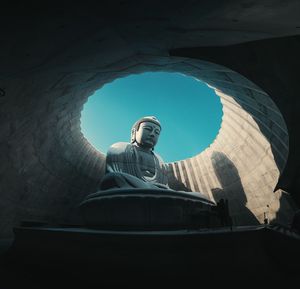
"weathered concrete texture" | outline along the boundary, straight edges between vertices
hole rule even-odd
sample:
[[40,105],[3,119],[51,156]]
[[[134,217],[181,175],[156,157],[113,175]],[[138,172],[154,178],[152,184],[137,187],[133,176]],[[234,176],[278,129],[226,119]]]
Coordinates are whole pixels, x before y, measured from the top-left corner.
[[[208,76],[206,80],[220,86],[215,92],[220,96],[223,107],[223,115],[221,128],[217,137],[213,144],[203,152],[193,158],[181,161],[176,164],[179,169],[176,169],[175,164],[171,164],[175,177],[181,180],[189,190],[203,192],[211,199],[217,201],[224,198],[229,200],[229,208],[235,225],[252,224],[258,222],[263,223],[266,217],[271,221],[275,219],[278,209],[289,211],[289,218],[281,219],[280,222],[290,222],[294,212],[292,207],[288,204],[280,204],[280,200],[273,192],[288,155],[288,136],[285,124],[280,113],[270,98],[261,90],[235,73],[229,72],[223,72],[223,81],[220,76],[218,83]],[[231,96],[224,94],[221,90],[231,93]]]
[[[78,222],[76,207],[83,197],[95,190],[104,171],[105,156],[92,148],[80,132],[80,114],[83,104],[92,93],[106,83],[129,74],[147,71],[176,71],[192,75],[208,83],[220,91],[224,108],[223,124],[218,137],[211,147],[197,157],[174,164],[175,175],[194,191],[198,188],[213,198],[223,194],[230,199],[230,205],[237,223],[257,218],[261,221],[267,205],[273,208],[279,204],[271,195],[277,179],[284,166],[289,146],[296,160],[300,159],[298,150],[299,146],[298,118],[299,104],[296,100],[298,88],[298,77],[295,69],[289,74],[290,65],[284,66],[285,59],[298,61],[297,41],[291,42],[289,47],[269,38],[299,34],[299,1],[257,1],[188,1],[102,1],[98,7],[61,1],[59,6],[51,4],[36,5],[34,10],[26,4],[5,10],[0,19],[1,44],[0,57],[0,236],[6,236],[12,233],[12,226],[25,219],[58,222]],[[201,47],[209,45],[219,47],[217,55],[203,56],[208,62],[192,59],[193,55],[180,55],[183,57],[169,57],[169,51],[183,47]],[[285,190],[294,189],[300,186],[295,163],[289,159]],[[243,53],[239,45],[225,62],[223,52],[229,49],[220,46],[244,43],[248,50],[244,57],[234,58]],[[284,114],[290,138],[289,144],[285,126],[280,113],[265,92],[273,99]],[[241,72],[261,88],[227,68],[238,62],[232,69]],[[286,53],[271,54],[277,44]],[[270,45],[265,49],[258,40],[269,39]],[[276,210],[270,208],[270,215],[274,215]],[[247,63],[248,74],[243,70]],[[210,62],[224,64],[219,66]],[[230,184],[223,179],[232,180]],[[252,76],[259,75],[259,79]]]
[[[300,48],[300,38],[295,36],[294,37],[280,38],[219,48],[216,47],[212,48],[184,48],[175,50],[171,52],[172,55],[190,57],[194,59],[204,59],[225,65],[241,73],[253,81],[268,93],[279,108],[284,118],[289,134],[289,153],[287,162],[276,186],[276,189],[283,189],[289,193],[299,206],[300,202],[299,192],[300,166],[300,161],[299,148],[300,144],[299,129],[299,113],[300,109],[299,94],[299,80],[298,73],[300,61],[297,55]],[[272,126],[276,130],[275,134],[278,136],[278,140],[272,139],[275,143],[271,146],[273,153],[276,151],[282,154],[279,143],[284,138],[277,126]],[[281,157],[276,156],[276,152],[274,155],[277,165],[281,162]],[[265,135],[269,135],[265,130],[263,130]],[[280,222],[281,217],[277,213]]]

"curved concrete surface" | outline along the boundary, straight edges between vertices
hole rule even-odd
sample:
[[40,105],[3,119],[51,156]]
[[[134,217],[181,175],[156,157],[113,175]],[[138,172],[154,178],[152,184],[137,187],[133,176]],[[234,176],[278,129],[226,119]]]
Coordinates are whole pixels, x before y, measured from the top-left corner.
[[[200,190],[212,198],[227,197],[230,202],[230,207],[236,225],[263,221],[265,211],[270,219],[277,218],[277,207],[284,210],[285,221],[289,219],[291,207],[282,205],[280,192],[272,193],[278,178],[283,169],[282,187],[298,200],[297,188],[299,184],[299,135],[297,122],[299,109],[297,69],[299,65],[298,55],[299,37],[289,35],[299,35],[298,13],[300,6],[299,1],[272,1],[272,5],[266,1],[206,1],[200,5],[193,1],[167,1],[163,3],[136,1],[101,2],[101,7],[75,4],[71,7],[62,1],[59,6],[51,5],[36,6],[34,10],[24,5],[5,10],[0,20],[1,41],[0,54],[0,185],[0,228],[1,236],[11,236],[13,226],[24,220],[36,220],[57,223],[79,223],[76,207],[84,196],[96,190],[99,181],[104,171],[104,155],[94,150],[80,132],[80,113],[84,102],[94,91],[113,79],[133,73],[158,70],[175,71],[191,74],[208,83],[218,91],[224,108],[224,115],[222,127],[216,140],[206,151],[194,158],[171,164],[175,177],[192,190]],[[186,51],[174,51],[183,47],[197,49],[197,55]],[[284,169],[288,151],[290,151],[287,165]],[[251,82],[240,76],[245,75]]]

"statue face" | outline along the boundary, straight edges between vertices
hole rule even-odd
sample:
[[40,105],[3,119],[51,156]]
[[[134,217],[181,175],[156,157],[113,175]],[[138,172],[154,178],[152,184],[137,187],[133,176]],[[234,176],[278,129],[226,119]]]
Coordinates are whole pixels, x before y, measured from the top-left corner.
[[142,122],[139,127],[139,128],[136,132],[136,141],[139,146],[150,149],[154,147],[156,144],[158,140],[160,133],[160,127],[157,125],[151,122]]

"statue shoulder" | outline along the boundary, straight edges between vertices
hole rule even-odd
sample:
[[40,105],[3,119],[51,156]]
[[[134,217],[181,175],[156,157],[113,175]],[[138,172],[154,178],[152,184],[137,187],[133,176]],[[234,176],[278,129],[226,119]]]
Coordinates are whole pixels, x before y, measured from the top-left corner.
[[122,155],[126,150],[132,146],[130,143],[126,142],[117,142],[119,143],[114,143],[114,144],[110,146],[107,152],[107,156],[115,156]]
[[106,159],[106,168],[107,172],[123,172],[128,173],[128,160],[130,160],[133,154],[132,153],[132,149],[133,145],[129,143],[125,142],[119,142],[110,146],[110,147],[107,152]]
[[154,152],[153,152],[156,157],[159,161],[159,162],[164,164],[165,163],[160,155]]

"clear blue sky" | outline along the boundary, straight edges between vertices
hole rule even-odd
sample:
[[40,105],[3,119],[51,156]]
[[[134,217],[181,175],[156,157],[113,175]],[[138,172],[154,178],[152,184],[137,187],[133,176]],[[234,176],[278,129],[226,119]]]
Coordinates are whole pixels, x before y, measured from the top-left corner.
[[162,124],[162,131],[155,151],[167,162],[175,161],[194,156],[209,146],[215,138],[220,128],[222,113],[222,106],[219,98],[211,88],[192,77],[177,73],[155,72],[148,72],[117,79],[105,85],[90,97],[85,105],[81,115],[81,126],[83,134],[95,148],[105,153],[111,144],[122,141],[129,142],[131,128],[134,122],[144,116],[156,116]]

